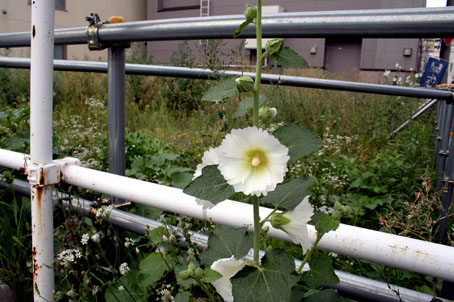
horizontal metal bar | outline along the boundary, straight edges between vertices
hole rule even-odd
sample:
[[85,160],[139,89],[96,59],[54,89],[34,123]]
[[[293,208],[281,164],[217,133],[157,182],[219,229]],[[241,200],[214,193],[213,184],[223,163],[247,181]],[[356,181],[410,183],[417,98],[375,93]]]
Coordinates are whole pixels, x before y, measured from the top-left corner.
[[[396,302],[400,301],[407,302],[431,301],[432,296],[405,288],[370,279],[336,270],[336,275],[339,277],[340,283],[329,287],[337,290],[344,294],[357,298],[380,302],[383,301]],[[107,221],[126,230],[141,234],[145,234],[146,230],[151,230],[163,225],[161,222],[123,211],[114,208],[108,217],[104,218]],[[66,194],[54,191],[54,202],[60,205],[60,199],[65,198],[61,203],[63,206],[87,216],[91,213],[92,206],[94,202],[78,198],[72,197]],[[11,185],[14,190],[24,195],[30,196],[30,186],[27,182],[15,179]],[[195,232],[191,232],[191,240],[201,249],[205,249],[208,245],[208,236]],[[300,266],[301,261],[296,259],[295,264],[296,269]],[[6,188],[8,185],[0,181],[0,188]],[[310,269],[306,263],[304,270]],[[395,294],[399,292],[400,298]],[[249,257],[251,261],[254,258]],[[442,298],[441,301],[446,301]],[[70,198],[70,200],[65,199]]]
[[[446,7],[442,8],[413,8],[314,12],[283,13],[263,16],[263,38],[269,38],[281,37],[286,38],[360,37],[365,38],[433,38],[450,37],[454,35],[454,8]],[[233,39],[233,33],[245,19],[241,14],[232,16],[204,17],[175,19],[153,20],[102,25],[99,29],[99,38],[104,42],[124,42],[170,40],[207,39]],[[55,44],[87,44],[84,27],[55,29]],[[0,47],[21,47],[30,45],[30,32],[25,32],[16,33],[0,34]],[[240,38],[255,38],[254,24],[250,26],[241,34]]]
[[[247,226],[252,232],[253,225],[252,205],[230,200],[226,200],[209,209],[204,209],[197,201],[195,197],[184,194],[181,189],[161,185],[72,165],[73,166],[61,167],[62,181],[72,185],[172,212],[219,224],[235,227]],[[333,252],[343,255],[403,269],[449,281],[454,281],[454,247],[434,243],[366,229],[348,225],[341,224],[335,232],[330,232],[323,237],[318,246],[319,249]],[[268,236],[291,242],[293,241],[286,233],[267,224],[269,228]],[[7,150],[0,149],[0,158],[7,157],[18,157],[12,161],[17,163],[23,158],[23,154]],[[314,226],[308,225],[308,231],[311,242],[315,241],[316,233]],[[267,217],[272,210],[264,207],[260,207],[260,217]],[[18,169],[22,167],[12,167],[10,163],[7,167]]]
[[[453,92],[426,88],[416,88],[384,85],[354,82],[314,78],[267,74],[262,74],[261,82],[267,84],[299,87],[316,88],[348,91],[379,94],[424,98],[429,98],[449,100],[453,100]],[[126,64],[125,70],[126,74],[135,75],[163,76],[202,79],[211,79],[216,76],[234,76],[247,75],[255,79],[255,73],[244,73],[237,71],[226,71],[221,74],[208,69],[138,64]],[[102,62],[78,61],[69,60],[54,60],[54,70],[107,73],[107,62]],[[15,68],[30,68],[30,59],[22,58],[0,57],[0,67]]]

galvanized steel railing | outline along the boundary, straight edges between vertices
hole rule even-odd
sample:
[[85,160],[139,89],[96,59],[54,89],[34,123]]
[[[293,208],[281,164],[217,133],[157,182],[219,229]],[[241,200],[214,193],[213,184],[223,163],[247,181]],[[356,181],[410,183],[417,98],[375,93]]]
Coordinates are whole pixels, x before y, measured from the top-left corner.
[[[86,27],[81,27],[55,30],[55,41],[52,30],[43,31],[53,18],[53,1],[41,1],[32,5],[32,32],[0,34],[0,47],[16,47],[32,45],[31,63],[26,59],[0,58],[0,66],[27,68],[31,65],[31,158],[27,166],[32,192],[33,219],[36,226],[33,230],[35,301],[51,300],[53,285],[48,280],[53,278],[53,271],[49,266],[53,258],[51,245],[52,229],[42,215],[51,218],[53,200],[51,192],[52,185],[60,181],[183,214],[228,225],[251,225],[251,218],[245,213],[252,213],[247,205],[228,200],[209,210],[203,209],[195,202],[195,198],[185,195],[179,190],[76,166],[77,160],[53,161],[49,152],[52,148],[52,117],[51,110],[52,90],[42,88],[52,85],[52,68],[63,70],[109,72],[109,156],[110,172],[117,174],[124,174],[124,162],[118,166],[114,156],[123,156],[120,149],[125,150],[121,137],[124,132],[124,73],[187,77],[207,79],[214,74],[210,70],[125,64],[124,47],[115,43],[158,40],[233,38],[232,34],[243,20],[243,16],[232,16],[193,18],[109,24],[101,24],[94,32],[98,40],[109,47],[108,63],[62,61],[49,59],[54,44],[87,44]],[[416,9],[366,10],[331,12],[291,13],[265,16],[263,22],[263,37],[305,38],[310,37],[352,37],[373,38],[454,37],[454,8],[428,9]],[[330,233],[320,241],[320,248],[371,261],[439,277],[445,280],[454,281],[454,248],[433,243],[343,225],[335,232]],[[439,110],[439,129],[440,142],[437,146],[437,165],[441,171],[454,171],[453,160],[447,165],[447,157],[449,145],[449,137],[454,112],[452,92],[420,88],[411,88],[274,75],[266,75],[262,78],[264,83],[418,97],[445,100],[449,110]],[[24,167],[25,155],[0,149],[0,165],[13,168]],[[286,234],[270,227],[270,235],[288,241]],[[254,37],[254,29],[251,25],[240,37],[245,38]],[[246,211],[238,218],[240,207]],[[225,75],[235,75],[239,72],[225,72]],[[236,215],[225,215],[234,210]],[[313,237],[315,231],[311,227],[310,233]]]

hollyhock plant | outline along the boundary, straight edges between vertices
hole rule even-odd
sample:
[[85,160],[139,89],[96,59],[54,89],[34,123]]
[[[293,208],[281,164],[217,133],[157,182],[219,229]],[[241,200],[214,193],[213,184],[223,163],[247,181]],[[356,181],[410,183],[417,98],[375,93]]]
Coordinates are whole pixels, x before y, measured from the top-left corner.
[[289,159],[288,152],[288,148],[280,143],[279,140],[265,131],[254,126],[242,129],[235,129],[225,137],[222,143],[218,148],[219,163],[218,167],[221,173],[228,183],[233,186],[236,192],[242,192],[247,195],[266,196],[269,191],[273,191],[278,183],[282,182],[287,171],[287,163]]

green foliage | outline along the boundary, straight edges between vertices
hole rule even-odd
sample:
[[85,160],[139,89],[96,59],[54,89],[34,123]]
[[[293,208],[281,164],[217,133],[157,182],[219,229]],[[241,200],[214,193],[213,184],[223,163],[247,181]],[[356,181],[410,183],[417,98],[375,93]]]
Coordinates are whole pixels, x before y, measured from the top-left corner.
[[246,227],[238,228],[237,229],[226,226],[220,226],[209,236],[208,247],[200,256],[201,259],[205,264],[210,265],[216,260],[233,256],[237,259],[239,259],[247,254],[253,245],[253,239],[250,233],[248,233]]
[[246,19],[239,27],[234,33],[234,38],[237,38],[246,27],[250,24],[254,22],[257,14],[257,8],[258,7],[247,4],[245,4],[245,7],[244,14],[246,18]]
[[247,266],[231,279],[233,291],[233,295],[236,301],[288,301],[291,295],[291,288],[299,281],[299,276],[295,274],[295,266],[293,258],[288,255],[284,250],[278,249],[274,249],[267,252],[262,259],[262,267],[257,267]]
[[[10,287],[15,297],[16,301],[33,301],[33,277],[31,269],[31,256],[32,244],[30,218],[31,213],[30,206],[30,199],[14,193],[11,188],[6,190],[0,190],[0,240],[2,243],[0,245],[0,279]],[[6,178],[0,178],[1,181],[6,181]]]
[[11,108],[0,112],[0,147],[6,148],[10,150],[28,153],[30,132],[29,121],[30,111],[28,107],[24,107],[22,108]]
[[263,204],[270,204],[276,207],[281,207],[285,209],[290,210],[296,207],[303,200],[305,196],[310,195],[308,189],[312,184],[312,177],[299,177],[288,182],[284,184],[279,184],[275,190],[271,192],[265,197],[259,201]]
[[202,175],[198,177],[187,186],[185,187],[183,192],[189,195],[194,196],[201,199],[210,201],[214,204],[224,201],[235,193],[233,187],[229,185],[220,172],[216,164],[211,166],[207,166],[202,169]]
[[149,286],[153,284],[157,281],[161,279],[166,271],[171,270],[172,266],[175,266],[174,261],[171,256],[167,256],[157,252],[150,254],[141,261],[139,266],[140,272],[143,276],[140,280],[140,286],[144,288]]
[[323,286],[334,284],[338,284],[339,280],[334,271],[332,265],[331,258],[323,253],[314,253],[309,261],[310,270],[304,272],[301,278],[304,283],[312,289],[318,289]]
[[286,46],[284,46],[280,51],[276,59],[278,63],[279,64],[284,68],[309,68],[309,65],[306,60],[293,50],[290,48]]
[[322,140],[316,135],[311,132],[301,128],[294,124],[288,124],[273,132],[273,136],[275,136],[281,143],[289,148],[289,154],[290,158],[289,163],[293,163],[302,157],[308,155],[313,152],[317,150],[322,144]]
[[16,70],[4,68],[0,68],[0,108],[10,107],[19,107],[28,102],[29,98],[30,82],[30,75],[29,70]]
[[[254,102],[253,97],[247,97],[242,100],[237,106],[235,117],[239,117],[243,116],[247,114],[252,117],[252,112],[253,104]],[[263,105],[266,101],[266,96],[262,95],[259,98],[259,106]]]
[[316,230],[317,230],[318,236],[322,236],[327,233],[331,231],[335,231],[339,226],[339,220],[335,219],[331,216],[326,214],[323,214],[319,216],[315,226]]
[[202,97],[202,101],[218,102],[222,102],[224,100],[237,95],[239,92],[236,81],[236,77],[227,77],[220,80],[214,85],[209,88]]

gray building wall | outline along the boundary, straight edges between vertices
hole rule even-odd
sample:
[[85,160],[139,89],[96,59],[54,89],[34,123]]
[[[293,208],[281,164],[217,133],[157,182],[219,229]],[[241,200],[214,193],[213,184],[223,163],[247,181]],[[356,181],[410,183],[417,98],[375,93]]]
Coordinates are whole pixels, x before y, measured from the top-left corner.
[[[419,39],[373,39],[339,40],[323,39],[285,39],[285,44],[296,51],[305,58],[312,67],[320,67],[336,73],[351,73],[353,68],[372,71],[389,69],[396,70],[396,63],[401,66],[403,71],[412,69],[418,70]],[[262,0],[263,6],[279,5],[287,12],[325,11],[367,9],[425,7],[425,0],[273,0]],[[148,0],[148,8],[147,15],[148,19],[153,20],[172,18],[195,17],[200,16],[199,0]],[[242,14],[246,0],[210,0],[210,16]],[[155,61],[163,63],[170,63],[170,57],[181,41],[168,41],[164,42],[149,42],[147,46],[148,54],[153,56]],[[189,43],[194,51],[201,47],[198,41],[189,41]],[[227,40],[227,47],[234,47],[241,42],[236,40]],[[411,56],[403,56],[404,48],[410,48]],[[245,58],[249,58],[249,51],[245,50],[243,54]]]

